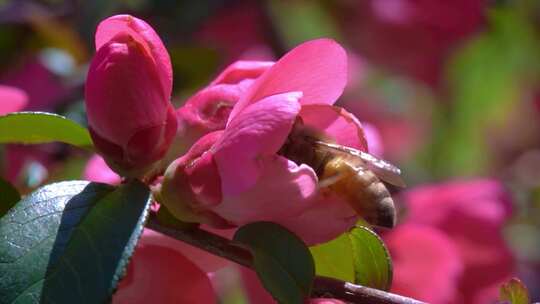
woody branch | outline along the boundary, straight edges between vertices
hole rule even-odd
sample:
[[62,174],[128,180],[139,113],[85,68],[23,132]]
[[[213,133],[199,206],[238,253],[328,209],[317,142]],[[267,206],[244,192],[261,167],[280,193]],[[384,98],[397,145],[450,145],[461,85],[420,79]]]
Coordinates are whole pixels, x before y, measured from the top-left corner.
[[[207,231],[197,228],[181,230],[167,227],[159,223],[154,213],[150,214],[146,227],[173,238],[187,243],[198,248],[241,265],[253,269],[252,256],[249,251],[235,244],[233,241]],[[311,297],[319,297],[339,299],[350,303],[367,304],[423,304],[423,302],[410,298],[379,290],[331,278],[320,276],[315,278]]]

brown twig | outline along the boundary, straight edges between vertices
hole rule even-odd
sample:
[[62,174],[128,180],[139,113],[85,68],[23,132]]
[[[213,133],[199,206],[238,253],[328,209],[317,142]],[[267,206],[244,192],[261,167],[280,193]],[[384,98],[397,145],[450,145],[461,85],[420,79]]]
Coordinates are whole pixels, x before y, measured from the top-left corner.
[[[250,252],[242,247],[236,245],[233,241],[207,231],[197,228],[182,230],[167,227],[159,223],[156,218],[155,214],[150,214],[146,227],[178,240],[180,240],[198,248],[236,263],[252,269],[252,257]],[[334,298],[353,303],[364,304],[425,304],[423,302],[410,298],[350,283],[327,277],[317,276],[315,279],[312,293],[312,297]]]

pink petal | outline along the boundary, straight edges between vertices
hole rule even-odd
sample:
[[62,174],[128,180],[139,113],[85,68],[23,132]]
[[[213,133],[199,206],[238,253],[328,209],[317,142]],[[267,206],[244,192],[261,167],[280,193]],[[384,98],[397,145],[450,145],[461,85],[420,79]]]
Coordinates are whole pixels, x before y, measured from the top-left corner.
[[149,298],[156,303],[170,304],[177,303],[216,303],[217,299],[208,276],[191,261],[187,259],[177,247],[168,243],[148,241],[148,235],[145,230],[128,267],[126,276],[121,280],[112,302],[116,304],[127,303],[131,304],[148,303]]
[[[205,273],[212,273],[230,265],[232,263],[225,259],[209,253],[196,247],[169,237],[150,229],[145,229],[142,240],[146,245],[152,245],[161,246],[173,249],[179,252],[192,262]],[[211,229],[202,225],[202,229],[211,231],[211,232],[227,238],[231,239],[234,234],[234,230],[216,229]]]
[[367,141],[369,149],[368,148],[369,153],[379,158],[383,158],[384,148],[383,141],[380,133],[378,129],[373,125],[362,121],[362,128],[364,132],[364,135]]
[[178,139],[178,143],[175,147],[175,156],[181,155],[201,137],[211,132],[224,129],[230,113],[244,91],[243,86],[222,84],[207,87],[188,99],[185,104],[176,111],[177,119],[179,125],[177,135]]
[[224,132],[223,136],[213,149],[216,163],[218,167],[222,182],[223,196],[232,196],[237,195],[253,186],[261,174],[259,161],[261,157],[275,154],[281,147],[290,132],[300,107],[298,101],[303,95],[298,92],[289,92],[268,97],[248,107],[229,124]]
[[277,219],[276,222],[287,228],[301,238],[304,242],[310,246],[326,242],[331,240],[337,237],[355,225],[359,217],[356,212],[352,209],[348,203],[335,195],[319,193],[308,209],[300,215],[294,217],[282,219]]
[[438,229],[453,241],[465,267],[464,273],[459,286],[462,298],[469,303],[477,294],[514,274],[515,270],[515,260],[503,236],[503,225],[510,215],[511,203],[509,195],[500,183],[494,180],[485,179],[481,180],[457,181],[436,185],[420,187],[410,192],[405,195],[407,205],[411,208],[407,221],[426,224]]
[[121,183],[121,178],[113,171],[109,168],[102,157],[95,153],[90,159],[87,164],[84,171],[84,178],[89,181],[113,184],[113,185]]
[[213,131],[225,129],[230,113],[235,105],[259,76],[271,66],[274,62],[248,61],[237,61],[229,66],[208,86],[198,92],[187,100],[185,104],[177,110],[178,130],[177,137],[177,141],[169,153],[175,158],[179,155],[182,155],[196,141],[201,137],[206,134]]
[[497,293],[493,290],[493,286],[499,286],[508,278],[516,275],[516,260],[512,252],[506,243],[502,231],[502,227],[498,227],[477,222],[470,218],[456,218],[452,224],[444,230],[454,241],[465,266],[465,270],[459,288],[467,303],[471,303],[478,295],[483,294],[483,297],[490,297],[492,301],[497,298]]
[[229,66],[212,81],[211,85],[222,84],[236,84],[242,80],[249,79],[255,79],[260,76],[275,63],[271,61],[237,61]]
[[[212,210],[232,223],[238,226],[257,221],[271,221],[278,222],[285,218],[295,217],[311,206],[311,198],[317,189],[317,178],[315,173],[309,166],[303,165],[298,166],[293,162],[283,157],[275,155],[270,155],[259,158],[257,162],[258,178],[252,187],[237,194],[224,195],[221,204],[214,206]],[[239,173],[243,174],[241,169]]]
[[266,290],[262,285],[256,273],[250,269],[243,267],[239,267],[242,278],[243,283],[250,303],[265,304],[273,304],[277,303],[273,298]]
[[325,105],[303,105],[299,115],[300,115],[303,120],[305,125],[312,127],[323,132],[334,140],[339,144],[362,150],[367,151],[367,144],[363,130],[361,125],[354,115],[348,112],[341,107]]
[[13,112],[19,111],[23,109],[27,105],[28,101],[28,96],[24,91],[12,86],[0,85],[0,115],[4,115]]
[[207,153],[210,149],[222,135],[223,131],[216,131],[203,136],[200,140],[196,142],[190,150],[183,156],[174,161],[166,170],[159,194],[159,202],[163,204],[178,218],[184,221],[195,222],[208,222],[218,226],[225,225],[224,220],[215,216],[215,214],[208,214],[206,209],[210,206],[220,203],[222,199],[220,175],[211,153]]
[[498,181],[487,179],[478,179],[476,180],[470,180],[456,181],[420,187],[406,193],[404,197],[407,203],[409,210],[408,216],[411,221],[435,225],[439,225],[445,222],[451,212],[457,212],[475,218],[483,222],[489,222],[495,225],[500,225],[509,218],[511,211],[511,201],[508,193]]
[[328,39],[317,39],[299,45],[284,56],[258,79],[231,114],[229,122],[250,104],[271,95],[294,91],[299,91],[303,93],[302,104],[333,104],[342,93],[347,81],[347,58],[345,50],[335,41]]
[[398,227],[384,237],[393,260],[394,272],[392,292],[411,297],[430,303],[454,303],[458,290],[458,281],[463,269],[459,254],[451,240],[441,232],[428,226],[412,224],[405,224]]
[[219,170],[215,162],[210,153],[205,153],[200,156],[193,165],[187,164],[184,170],[189,182],[191,190],[197,198],[199,204],[196,206],[211,206],[219,203],[222,198],[221,185],[219,177]]
[[115,15],[104,20],[98,25],[95,37],[96,50],[98,50],[115,36],[120,33],[127,33],[142,44],[152,55],[154,61],[157,66],[158,72],[165,96],[170,96],[172,91],[172,68],[169,55],[160,38],[150,25],[141,19],[128,15]]

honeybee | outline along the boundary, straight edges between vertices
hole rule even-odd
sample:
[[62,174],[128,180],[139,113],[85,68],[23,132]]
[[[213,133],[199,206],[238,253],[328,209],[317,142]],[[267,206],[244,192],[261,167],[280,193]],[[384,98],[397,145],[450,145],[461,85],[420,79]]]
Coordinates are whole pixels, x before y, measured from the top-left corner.
[[396,212],[393,200],[387,188],[381,180],[400,187],[405,187],[404,183],[400,176],[401,172],[399,168],[387,162],[362,151],[334,143],[323,135],[311,128],[303,124],[302,120],[298,119],[295,124],[285,143],[277,153],[299,164],[305,164],[313,168],[319,179],[319,186],[322,191],[330,191],[344,198],[357,213],[372,225],[389,228],[395,227],[396,222]]

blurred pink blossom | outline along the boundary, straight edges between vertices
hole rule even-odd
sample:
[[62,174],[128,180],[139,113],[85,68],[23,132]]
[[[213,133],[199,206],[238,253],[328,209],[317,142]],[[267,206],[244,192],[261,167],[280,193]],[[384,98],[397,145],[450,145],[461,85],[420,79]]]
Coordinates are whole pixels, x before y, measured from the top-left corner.
[[[38,111],[51,110],[63,100],[68,95],[69,91],[54,74],[50,71],[37,59],[32,58],[21,65],[4,73],[0,79],[6,85],[0,85],[0,116],[15,111]],[[10,144],[6,146],[4,170],[1,175],[15,185],[24,178],[24,186],[36,186],[47,177],[48,171],[55,161],[54,153],[58,151],[58,146],[53,144],[35,146]],[[32,177],[26,175],[34,175]]]
[[453,241],[440,231],[431,227],[409,223],[397,227],[384,238],[391,253],[394,270],[392,292],[408,296],[431,303],[451,303],[455,297],[459,278],[463,270],[463,265]]
[[[304,164],[298,164],[276,154],[287,138],[297,117],[301,117],[305,124],[321,131],[341,144],[365,150],[367,146],[362,127],[356,118],[345,110],[332,105],[343,91],[347,80],[346,52],[336,43],[326,38],[304,43],[291,51],[262,74],[245,92],[234,106],[228,118],[225,130],[209,133],[196,142],[189,152],[174,162],[167,170],[161,190],[157,196],[177,217],[187,221],[205,222],[214,226],[233,227],[256,221],[267,220],[280,223],[299,235],[309,244],[326,241],[338,235],[353,225],[357,218],[356,213],[340,198],[332,194],[322,194],[317,189],[317,177],[313,169]],[[325,214],[325,225],[314,225]]]
[[394,278],[393,291],[432,303],[492,303],[497,297],[497,287],[515,273],[515,260],[502,235],[502,229],[511,212],[511,203],[509,195],[500,183],[494,180],[486,179],[482,180],[458,181],[419,187],[405,193],[403,197],[408,213],[405,222],[384,236],[394,261],[395,274]]
[[126,275],[120,282],[117,290],[113,297],[112,303],[119,304],[128,304],[146,303],[150,300],[156,303],[170,304],[177,303],[193,304],[198,303],[204,304],[217,303],[217,298],[208,275],[193,262],[184,255],[182,249],[188,246],[147,229],[145,229],[128,266]]
[[[32,146],[16,145],[7,145],[3,159],[5,161],[4,170],[1,172],[3,177],[12,183],[16,184],[21,173],[25,167],[33,162],[42,165],[49,165],[52,161],[50,155],[50,145],[44,146],[40,148],[36,148]],[[3,115],[22,110],[28,105],[28,96],[25,91],[18,88],[4,85],[0,85],[0,115]],[[45,174],[37,178],[39,183],[42,179],[46,177],[46,172],[41,172]]]
[[487,0],[456,0],[452,1],[438,0],[369,0],[367,1],[353,1],[348,4],[343,4],[339,21],[351,45],[363,56],[377,64],[419,79],[431,85],[437,85],[441,79],[441,71],[444,63],[452,51],[456,47],[468,37],[480,30],[484,22]]
[[85,179],[94,182],[108,183],[113,185],[121,183],[121,177],[112,170],[108,166],[103,158],[97,154],[94,154],[89,160],[85,167],[83,175]]
[[90,65],[85,90],[85,99],[90,133],[96,147],[111,168],[122,175],[131,176],[141,176],[149,172],[166,153],[177,131],[177,123],[173,106],[170,101],[172,86],[172,70],[169,56],[162,42],[151,26],[144,21],[128,15],[116,15],[106,19],[98,25],[95,38],[97,52]]
[[267,48],[266,33],[266,29],[263,21],[264,15],[260,7],[256,2],[245,1],[237,4],[230,3],[227,7],[220,10],[208,20],[196,34],[198,40],[207,45],[217,49],[222,56],[223,54],[226,63],[241,59],[244,60],[273,60],[272,52]]
[[1,82],[7,85],[16,87],[24,91],[27,96],[27,101],[23,110],[32,111],[51,111],[61,102],[68,96],[70,92],[68,87],[62,83],[63,82],[36,58],[31,58],[18,67],[10,70],[1,76]]
[[4,115],[13,112],[19,111],[23,109],[27,105],[28,101],[28,97],[26,93],[22,90],[12,86],[0,85],[0,115]]

